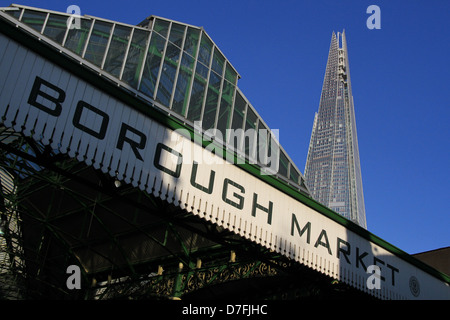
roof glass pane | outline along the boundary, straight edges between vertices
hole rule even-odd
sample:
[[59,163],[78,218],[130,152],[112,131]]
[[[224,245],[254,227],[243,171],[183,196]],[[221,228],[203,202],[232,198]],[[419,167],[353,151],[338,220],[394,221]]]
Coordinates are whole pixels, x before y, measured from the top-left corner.
[[104,21],[96,20],[92,31],[86,51],[84,58],[98,66],[101,66],[110,34],[112,26],[112,24]]
[[48,13],[43,12],[30,10],[26,9],[23,14],[21,22],[22,21],[23,22],[32,28],[39,32],[41,32],[43,24],[44,24],[47,14]]
[[195,74],[196,72],[196,76],[201,77],[205,82],[208,78],[209,68],[207,67],[203,64],[197,60],[196,69]]
[[201,77],[206,81],[207,77],[208,79],[209,68],[207,67],[202,63],[198,61],[197,60],[196,70],[196,74]]
[[295,169],[293,165],[290,165],[290,180],[296,183],[297,184],[299,184],[300,173]]
[[157,79],[161,63],[163,50],[165,45],[165,40],[159,35],[153,32],[151,38],[145,63],[143,73],[139,90],[148,96],[153,98]]
[[215,48],[214,53],[214,55],[211,68],[220,75],[222,76],[223,69],[224,65],[225,58],[224,57],[217,48]]
[[180,48],[182,47],[183,40],[184,36],[185,28],[187,28],[183,25],[178,24],[176,23],[172,23],[169,40]]
[[129,41],[130,37],[131,28],[120,25],[115,25],[113,33],[106,58],[104,68],[105,71],[110,73],[116,77],[119,77],[122,67]]
[[259,120],[258,129],[258,134],[257,147],[258,161],[265,165],[267,164],[267,161],[269,153],[269,149],[268,142],[270,138],[270,136],[269,131],[268,131],[266,126],[260,121]]
[[214,72],[210,72],[209,81],[209,87],[213,88],[216,93],[218,94],[219,92],[222,78],[217,74]]
[[75,53],[81,55],[85,46],[86,41],[89,33],[92,22],[91,20],[80,19],[80,28],[69,29],[67,37],[64,46]]
[[233,129],[242,129],[244,124],[244,118],[246,105],[246,101],[245,100],[242,96],[239,91],[236,91],[236,95],[233,113],[233,117],[231,127]]
[[16,10],[6,10],[5,12],[13,17],[18,20],[20,16],[22,9],[18,9]]
[[218,99],[218,95],[217,91],[210,87],[208,87],[207,96],[204,111],[202,122],[202,125],[205,130],[209,129],[214,127],[215,123],[215,119],[217,108]]
[[[271,162],[274,161],[278,161],[279,154],[281,149],[277,139],[275,139],[274,135],[274,131],[273,133],[269,127],[268,129],[270,132],[270,142],[268,145],[268,161],[269,161],[267,165],[271,167],[273,166]],[[275,163],[274,165],[276,166],[277,164]]]
[[248,107],[247,110],[247,114],[245,126],[245,130],[256,129],[257,119],[257,117],[255,113],[252,108]]
[[192,89],[188,111],[187,118],[193,122],[200,120],[202,107],[205,95],[206,85],[206,81],[208,69],[201,64],[202,63],[197,62],[196,70]]
[[212,42],[204,32],[202,32],[201,42],[199,50],[199,54],[198,58],[201,62],[207,66],[209,66],[212,48],[213,45]]
[[203,128],[206,130],[214,127],[218,101],[219,97],[219,93],[221,81],[221,78],[215,73],[211,71],[209,82],[206,100],[203,117],[202,122],[203,120]]
[[247,113],[245,123],[245,127],[246,137],[244,143],[245,154],[250,158],[254,158],[254,155],[256,147],[256,131],[257,120],[258,122],[257,116],[253,110],[248,104],[246,112]]
[[54,14],[50,14],[46,25],[43,34],[62,45],[67,28],[67,20],[68,20],[67,16],[63,16]]
[[285,177],[287,177],[288,173],[288,168],[289,162],[286,156],[283,151],[280,150],[279,165],[278,173]]
[[131,85],[132,87],[137,88],[137,87],[145,56],[145,51],[148,41],[149,36],[149,32],[144,30],[135,29],[133,35],[128,54],[122,77],[122,80]]
[[184,116],[186,112],[187,104],[189,101],[189,96],[193,65],[194,67],[194,58],[185,53],[183,55],[178,77],[172,105],[172,110]]
[[229,81],[233,84],[236,84],[237,80],[237,74],[235,71],[227,61],[225,73],[225,79]]
[[196,121],[200,120],[203,101],[205,94],[206,82],[201,80],[201,79],[196,77],[194,80],[191,94],[187,118],[193,122]]
[[231,117],[231,110],[233,102],[234,96],[235,86],[226,81],[224,81],[222,90],[222,94],[217,124],[217,129],[221,132],[223,137],[226,138],[226,129],[229,129],[231,125],[230,123]]
[[156,20],[154,24],[154,28],[153,29],[161,35],[167,38],[168,31],[170,23],[168,21],[156,18]]
[[184,46],[184,51],[185,51],[189,54],[194,57],[196,56],[198,43],[199,38],[200,30],[190,27],[188,27],[186,38]]
[[178,64],[180,57],[180,49],[176,46],[169,42],[167,45],[166,53],[164,59],[163,67],[161,73],[160,80],[158,88],[156,100],[169,108],[170,100],[171,96]]

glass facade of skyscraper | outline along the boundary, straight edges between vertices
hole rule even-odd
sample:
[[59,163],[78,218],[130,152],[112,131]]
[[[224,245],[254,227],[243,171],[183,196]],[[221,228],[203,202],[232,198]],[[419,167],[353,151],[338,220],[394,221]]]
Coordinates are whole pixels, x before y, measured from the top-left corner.
[[315,116],[305,170],[305,178],[313,198],[341,215],[365,228],[367,227],[366,221],[360,163],[357,137],[355,116],[350,78],[348,55],[345,32],[335,34],[333,31],[324,79],[319,108]]

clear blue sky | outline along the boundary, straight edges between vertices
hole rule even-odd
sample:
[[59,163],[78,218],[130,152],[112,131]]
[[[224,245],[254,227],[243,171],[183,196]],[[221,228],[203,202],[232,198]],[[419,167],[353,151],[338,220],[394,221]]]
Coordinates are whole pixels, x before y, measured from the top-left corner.
[[[356,114],[368,229],[373,233],[408,253],[415,253],[450,246],[449,218],[450,186],[450,0],[389,1],[377,0],[304,1],[298,0],[240,0],[236,1],[194,0],[149,1],[137,0],[119,1],[51,0],[45,1],[19,0],[15,3],[66,12],[67,7],[72,4],[79,5],[82,13],[136,25],[149,15],[156,15],[203,27],[241,75],[238,85],[269,126],[273,129],[279,129],[281,143],[300,170],[304,170],[314,114],[318,109],[320,95],[332,31],[346,30],[352,85]],[[381,30],[370,30],[366,27],[367,7],[373,3],[381,8]],[[0,5],[9,6],[9,2],[1,1]]]

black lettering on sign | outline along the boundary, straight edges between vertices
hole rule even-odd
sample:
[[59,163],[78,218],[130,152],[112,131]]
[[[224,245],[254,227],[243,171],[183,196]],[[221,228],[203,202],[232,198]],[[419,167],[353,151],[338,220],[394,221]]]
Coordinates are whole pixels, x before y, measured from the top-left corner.
[[[137,159],[143,161],[143,159],[141,155],[138,150],[139,149],[144,149],[146,142],[147,138],[143,133],[124,123],[122,123],[122,124],[119,135],[117,145],[116,147],[120,150],[122,150],[125,142],[129,144],[131,148]],[[131,132],[138,136],[140,141],[136,141],[127,136],[127,132]]]
[[[64,102],[66,95],[64,91],[56,86],[41,78],[36,76],[30,95],[28,99],[28,103],[49,114],[56,117],[60,115],[62,110],[62,103]],[[44,99],[42,103],[37,100],[43,100],[37,98],[40,97]],[[48,93],[49,89],[54,95]],[[43,89],[47,87],[47,90]],[[47,101],[47,103],[44,102]]]
[[253,196],[253,197],[252,216],[256,217],[256,210],[259,209],[267,213],[268,214],[267,223],[270,225],[272,221],[272,215],[273,205],[272,201],[269,201],[269,204],[268,208],[267,208],[263,206],[258,203],[257,202],[258,195],[255,192]]
[[[73,125],[77,128],[101,140],[104,139],[106,133],[109,120],[109,116],[104,112],[93,106],[81,100],[80,100],[77,105],[73,119]],[[97,131],[93,129],[86,126],[80,122],[83,111],[83,109],[89,110],[98,115],[102,117],[100,129]]]
[[[154,159],[154,166],[159,169],[168,174],[176,178],[180,176],[182,164],[182,154],[165,145],[161,143],[157,143],[156,151]],[[163,149],[176,156],[177,156],[177,163],[175,171],[172,170],[160,164],[160,161],[162,149]]]
[[240,201],[238,202],[233,201],[227,197],[228,186],[231,185],[240,190],[240,192],[244,195],[245,191],[244,187],[231,180],[225,177],[224,181],[222,195],[222,200],[227,203],[239,209],[243,209],[244,203],[244,197],[241,195],[235,192],[233,192],[233,196],[237,199]]
[[197,183],[196,180],[197,173],[198,167],[198,163],[194,161],[193,162],[193,166],[192,168],[190,181],[192,186],[209,194],[211,194],[213,190],[214,181],[215,175],[215,171],[211,170],[208,187],[205,187]]

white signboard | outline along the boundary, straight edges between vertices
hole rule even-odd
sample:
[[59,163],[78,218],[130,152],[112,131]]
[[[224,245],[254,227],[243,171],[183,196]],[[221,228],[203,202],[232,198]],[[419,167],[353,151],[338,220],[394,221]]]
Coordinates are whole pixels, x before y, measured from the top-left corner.
[[354,232],[240,168],[215,155],[178,132],[168,128],[68,72],[50,61],[25,48],[13,40],[1,35],[0,40],[0,116],[4,125],[30,137],[132,185],[178,206],[204,219],[221,226],[263,246],[269,248],[320,272],[381,298],[406,299],[450,299],[450,290],[447,284]]

